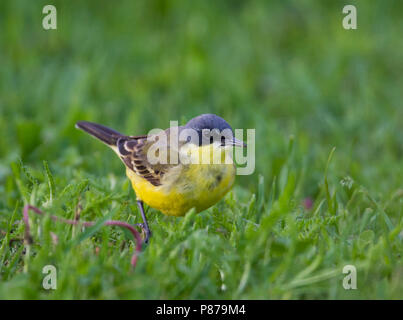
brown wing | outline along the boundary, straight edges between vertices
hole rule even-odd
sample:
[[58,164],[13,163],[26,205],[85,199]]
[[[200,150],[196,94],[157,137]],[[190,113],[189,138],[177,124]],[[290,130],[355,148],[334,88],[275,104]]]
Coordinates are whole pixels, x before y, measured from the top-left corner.
[[147,151],[154,142],[147,139],[147,136],[126,136],[118,139],[116,145],[120,157],[127,167],[138,175],[145,179],[155,186],[160,186],[162,178],[173,165],[169,164],[156,163],[151,165],[147,159]]

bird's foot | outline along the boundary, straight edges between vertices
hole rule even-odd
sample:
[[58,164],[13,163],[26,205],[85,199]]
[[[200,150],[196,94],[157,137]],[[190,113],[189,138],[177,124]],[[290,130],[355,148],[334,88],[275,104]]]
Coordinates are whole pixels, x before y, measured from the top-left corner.
[[147,245],[149,241],[149,239],[151,236],[151,232],[147,225],[143,223],[138,223],[134,225],[137,226],[138,226],[142,228],[142,230],[144,241]]

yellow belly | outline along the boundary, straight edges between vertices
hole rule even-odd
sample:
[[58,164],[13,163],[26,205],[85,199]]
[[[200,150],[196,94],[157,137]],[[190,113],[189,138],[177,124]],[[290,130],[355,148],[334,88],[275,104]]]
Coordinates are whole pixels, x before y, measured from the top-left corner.
[[139,176],[128,168],[126,172],[131,182],[138,199],[143,201],[150,206],[158,210],[167,215],[182,216],[191,209],[195,208],[197,212],[203,211],[218,202],[232,187],[235,179],[235,166],[232,164],[192,164],[188,165],[179,165],[172,174],[170,178],[166,179],[161,186],[155,186]]

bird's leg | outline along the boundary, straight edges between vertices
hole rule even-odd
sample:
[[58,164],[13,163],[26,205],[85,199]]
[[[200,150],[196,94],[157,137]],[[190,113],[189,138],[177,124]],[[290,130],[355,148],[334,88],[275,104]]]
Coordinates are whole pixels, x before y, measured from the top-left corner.
[[137,200],[137,204],[142,216],[143,222],[141,225],[144,230],[146,235],[145,239],[145,243],[148,243],[149,239],[151,235],[151,232],[149,228],[144,210],[143,203],[143,201],[139,200]]

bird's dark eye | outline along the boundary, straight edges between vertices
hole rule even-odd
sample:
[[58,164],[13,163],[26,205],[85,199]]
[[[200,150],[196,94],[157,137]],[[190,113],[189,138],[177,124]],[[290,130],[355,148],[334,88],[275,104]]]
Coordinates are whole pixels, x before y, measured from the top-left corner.
[[221,138],[221,145],[224,146],[225,144],[225,138],[223,135]]

